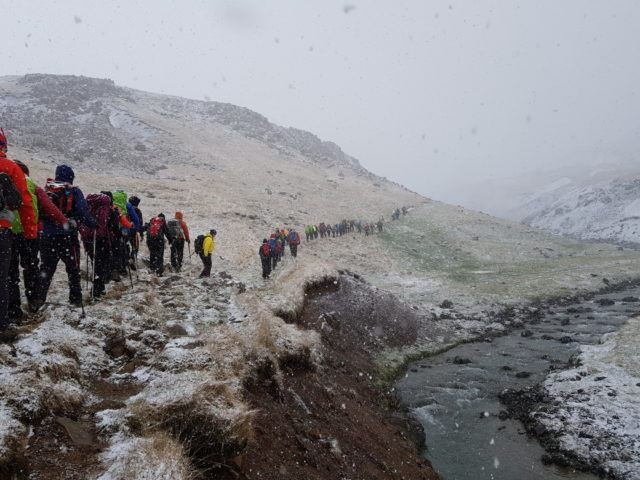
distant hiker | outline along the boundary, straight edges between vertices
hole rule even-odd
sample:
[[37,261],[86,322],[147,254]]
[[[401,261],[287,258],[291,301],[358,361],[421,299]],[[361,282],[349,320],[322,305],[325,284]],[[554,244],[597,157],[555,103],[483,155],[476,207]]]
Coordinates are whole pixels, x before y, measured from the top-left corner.
[[368,223],[365,223],[364,228],[365,236],[368,236],[370,232],[370,227]]
[[310,225],[306,225],[304,231],[305,231],[306,241],[308,242],[310,239],[312,234],[312,230]]
[[43,230],[40,243],[41,260],[38,299],[39,304],[43,304],[46,300],[49,288],[60,259],[65,264],[69,286],[69,302],[76,306],[82,306],[82,294],[80,278],[80,244],[78,238],[78,226],[85,225],[91,228],[96,228],[96,221],[90,214],[88,205],[81,190],[73,185],[75,175],[72,168],[66,165],[59,165],[55,171],[55,179],[48,179],[45,186],[45,190],[53,202],[58,208],[69,220],[69,226],[66,230],[47,218],[43,218]]
[[131,258],[133,262],[132,267],[135,270],[137,267],[137,257],[139,252],[140,242],[143,236],[144,230],[143,228],[144,222],[142,213],[139,207],[141,201],[139,197],[135,196],[131,196],[129,199],[129,202],[132,206],[139,220],[140,228],[138,232],[130,238],[131,248]]
[[196,241],[195,248],[200,257],[203,264],[203,269],[199,277],[202,278],[210,277],[212,266],[212,254],[215,250],[215,238],[217,233],[215,229],[211,229],[209,233],[203,236],[199,236],[200,242]]
[[150,254],[150,270],[159,276],[162,276],[164,269],[164,260],[165,236],[171,245],[173,238],[167,227],[164,214],[160,213],[155,217],[150,220],[147,230],[147,244]]
[[185,241],[190,244],[189,230],[185,221],[184,221],[182,212],[175,212],[175,218],[167,222],[167,226],[173,239],[171,246],[171,265],[178,273],[181,269],[183,261],[184,249]]
[[316,239],[318,238],[319,232],[318,227],[316,225],[312,225],[313,233],[313,238]]
[[25,175],[17,165],[6,157],[7,147],[7,141],[4,131],[0,128],[0,342],[12,341],[15,337],[15,331],[11,325],[8,315],[9,299],[9,284],[8,277],[10,264],[12,256],[12,245],[13,241],[11,229],[14,216],[14,210],[18,210],[25,227],[24,236],[29,239],[36,238],[37,230],[34,217],[32,198],[29,192]]
[[112,246],[112,253],[114,256],[113,262],[118,274],[123,275],[127,275],[127,267],[130,266],[131,252],[131,239],[136,238],[136,234],[143,229],[135,209],[128,199],[127,193],[122,190],[116,190],[112,196],[114,206],[117,208],[120,215],[120,234]]
[[381,233],[383,230],[383,221],[381,218],[377,223],[377,228],[379,233]]
[[319,226],[320,239],[321,238],[325,238],[327,228],[324,222],[321,222]]
[[272,263],[271,270],[275,270],[276,267],[279,260],[279,256],[277,251],[279,242],[278,241],[275,234],[271,234],[268,243],[269,243],[271,259]]
[[[23,271],[25,292],[30,312],[34,313],[37,308],[37,293],[39,277],[38,238],[30,238],[25,233],[25,221],[18,213],[14,219],[12,226],[13,238],[11,262],[9,271],[10,283],[9,318],[19,321],[24,315],[21,307],[20,284],[20,271],[18,267],[22,266]],[[68,221],[57,207],[53,204],[43,189],[37,186],[29,176],[29,169],[25,164],[19,161],[15,161],[25,175],[28,189],[32,200],[34,219],[34,228],[37,232],[39,218],[47,217],[60,226],[64,226]]]
[[261,260],[262,268],[262,278],[266,279],[270,277],[271,269],[271,253],[268,240],[264,238],[261,246],[258,253]]
[[[86,253],[93,263],[92,274],[92,280],[93,284],[92,293],[92,297],[96,299],[100,298],[105,292],[105,285],[109,280],[111,273],[111,267],[112,263],[111,254],[112,253],[111,244],[113,236],[113,219],[114,211],[111,204],[110,196],[102,194],[89,194],[86,199],[89,209],[96,222],[96,228],[91,228],[85,225],[80,228],[80,233]],[[117,225],[119,235],[119,217]]]
[[329,238],[332,236],[332,227],[330,224],[326,226],[326,237]]
[[300,243],[300,238],[297,232],[293,229],[289,232],[289,234],[287,238],[287,243],[289,244],[290,250],[292,257],[297,257],[297,250],[298,246]]
[[402,209],[402,215],[405,216],[407,214],[408,210],[406,206],[403,206]]

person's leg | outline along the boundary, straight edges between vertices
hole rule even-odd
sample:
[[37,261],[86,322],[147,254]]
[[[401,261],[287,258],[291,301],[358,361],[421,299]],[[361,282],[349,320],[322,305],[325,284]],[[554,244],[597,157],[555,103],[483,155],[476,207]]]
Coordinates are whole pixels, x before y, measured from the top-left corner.
[[49,237],[42,237],[40,244],[40,253],[41,257],[40,270],[40,276],[38,286],[38,298],[40,303],[44,303],[46,300],[48,292],[53,276],[55,273],[60,256],[59,247],[57,241],[56,236],[51,236]]
[[37,291],[39,272],[39,257],[38,259],[39,242],[37,238],[28,240],[23,238],[22,243],[20,259],[23,270],[25,293],[28,302],[31,306],[36,301],[37,297]]
[[109,275],[110,255],[110,249],[108,241],[106,238],[98,238],[96,241],[96,257],[94,260],[94,270],[95,268],[93,291],[93,296],[98,297],[105,293],[105,282]]
[[61,254],[61,259],[65,265],[68,278],[69,294],[69,302],[73,304],[79,304],[82,300],[82,295],[80,273],[80,246],[78,240],[72,236],[65,235],[59,237]]
[[8,309],[9,305],[9,269],[11,261],[12,232],[8,229],[0,229],[0,333],[9,327]]
[[19,270],[21,248],[20,241],[23,237],[20,235],[12,235],[10,261],[9,261],[8,284],[8,317],[13,320],[18,320],[22,318],[23,314],[21,307],[20,284],[20,268]]
[[177,251],[178,241],[175,241],[171,244],[170,249],[170,262],[172,267],[177,270],[179,268],[178,264]]

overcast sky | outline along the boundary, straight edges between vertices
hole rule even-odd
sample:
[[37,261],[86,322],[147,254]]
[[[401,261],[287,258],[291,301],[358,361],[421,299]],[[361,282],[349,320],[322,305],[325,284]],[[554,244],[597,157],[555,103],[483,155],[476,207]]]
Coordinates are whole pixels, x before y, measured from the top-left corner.
[[254,0],[218,1],[0,0],[2,16],[0,75],[38,73],[78,74],[112,79],[122,85],[149,91],[234,103],[258,111],[276,123],[306,129],[335,142],[371,170],[436,198],[454,200],[457,185],[570,163],[591,163],[601,159],[633,158],[640,145],[640,2],[634,0],[410,1]]

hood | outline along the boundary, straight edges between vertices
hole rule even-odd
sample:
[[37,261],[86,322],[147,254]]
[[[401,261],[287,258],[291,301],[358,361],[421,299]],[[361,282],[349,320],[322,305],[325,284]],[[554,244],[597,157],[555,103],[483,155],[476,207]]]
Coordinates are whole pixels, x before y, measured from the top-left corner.
[[140,203],[140,199],[136,196],[131,196],[129,199],[129,203],[135,207],[138,207]]
[[60,165],[56,167],[55,174],[55,180],[58,181],[73,184],[75,176],[74,172],[72,168],[66,165]]
[[175,212],[175,219],[182,220],[183,218],[183,213],[178,211],[179,212]]

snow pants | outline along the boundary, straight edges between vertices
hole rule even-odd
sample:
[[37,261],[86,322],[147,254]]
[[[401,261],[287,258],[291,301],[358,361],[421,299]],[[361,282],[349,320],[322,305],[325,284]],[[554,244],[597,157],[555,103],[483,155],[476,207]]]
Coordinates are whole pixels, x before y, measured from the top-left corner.
[[271,258],[269,257],[264,257],[266,258],[261,258],[262,270],[262,278],[264,279],[269,278],[271,271]]
[[298,246],[293,244],[289,244],[290,250],[292,257],[297,257],[297,248]]
[[9,281],[8,277],[11,258],[12,242],[12,234],[9,228],[0,228],[0,331],[7,329],[9,326],[8,310],[9,302]]
[[150,255],[150,270],[160,276],[164,273],[164,250],[165,246],[164,241],[160,241],[152,242],[148,241],[147,244],[149,249]]
[[171,250],[171,263],[172,267],[178,271],[180,271],[183,262],[184,248],[185,241],[182,239],[177,239],[172,242],[170,252]]
[[26,239],[21,235],[13,235],[11,259],[9,270],[9,316],[13,318],[21,317],[20,274],[20,267],[22,265],[24,280],[25,295],[29,303],[37,300],[38,278],[39,278],[38,239]]
[[203,269],[200,275],[200,278],[205,277],[210,277],[212,266],[212,256],[210,255],[206,256],[201,253],[199,255],[203,264]]
[[59,261],[61,260],[65,265],[68,278],[69,292],[69,301],[72,303],[79,303],[82,299],[82,295],[80,279],[80,247],[76,232],[72,234],[43,236],[40,241],[40,253],[41,257],[40,274],[38,293],[39,300],[44,303],[47,297],[48,291]]

